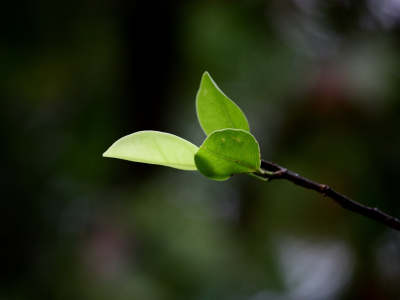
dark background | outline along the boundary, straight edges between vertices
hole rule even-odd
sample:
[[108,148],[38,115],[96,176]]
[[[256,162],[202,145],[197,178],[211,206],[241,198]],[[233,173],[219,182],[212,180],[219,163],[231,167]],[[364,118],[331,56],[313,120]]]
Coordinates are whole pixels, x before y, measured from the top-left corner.
[[222,90],[242,108],[261,147],[262,156],[310,179],[326,184],[361,203],[400,218],[399,181],[400,149],[400,1],[293,0],[166,1],[7,1],[1,4],[0,21],[0,299],[139,299],[252,300],[275,299],[400,299],[400,234],[373,221],[345,210],[327,198],[284,181],[263,182],[242,174],[224,182],[211,181],[198,173],[105,158],[101,154],[120,137],[141,130],[154,130],[172,133],[200,145],[205,137],[198,123],[194,103],[202,73],[207,70]]

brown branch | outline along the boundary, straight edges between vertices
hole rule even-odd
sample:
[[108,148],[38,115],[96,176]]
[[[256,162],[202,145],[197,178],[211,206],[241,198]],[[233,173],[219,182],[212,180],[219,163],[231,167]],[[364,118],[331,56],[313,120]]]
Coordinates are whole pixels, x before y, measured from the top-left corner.
[[345,196],[338,193],[326,185],[316,183],[300,176],[274,163],[268,162],[264,160],[261,160],[261,168],[266,171],[265,177],[269,180],[278,179],[285,179],[305,188],[314,190],[322,194],[331,198],[345,209],[347,209],[360,214],[364,216],[386,225],[396,230],[400,231],[400,221],[397,219],[382,212],[378,209],[365,206],[354,201]]

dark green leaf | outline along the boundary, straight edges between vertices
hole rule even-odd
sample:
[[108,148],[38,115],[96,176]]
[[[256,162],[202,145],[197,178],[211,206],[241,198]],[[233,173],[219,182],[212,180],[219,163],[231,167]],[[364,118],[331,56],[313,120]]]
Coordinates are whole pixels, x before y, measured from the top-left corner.
[[206,177],[216,180],[225,180],[234,174],[258,172],[260,167],[260,152],[258,143],[252,135],[244,130],[232,129],[224,129],[211,133],[199,149],[194,158],[197,169]]

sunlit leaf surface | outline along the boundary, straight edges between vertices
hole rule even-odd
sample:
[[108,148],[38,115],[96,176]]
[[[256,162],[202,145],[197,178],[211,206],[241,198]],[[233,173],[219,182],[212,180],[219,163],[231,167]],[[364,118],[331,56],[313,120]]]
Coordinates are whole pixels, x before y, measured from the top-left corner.
[[218,87],[207,72],[204,72],[196,100],[196,106],[198,118],[201,126],[207,135],[211,134],[214,130],[221,130],[226,128],[241,129],[249,132],[249,126],[246,118],[240,108],[225,95],[223,93]]
[[198,170],[207,177],[216,180],[226,180],[232,175],[240,173],[255,172],[259,170],[260,166],[260,156],[259,145],[253,136],[249,133],[243,130],[229,129],[223,129],[225,130],[216,131],[209,135],[195,156],[195,162]]
[[183,139],[174,135],[166,133],[154,131],[140,131],[124,137],[115,142],[102,156],[122,159],[137,162],[161,165],[184,170],[197,170],[194,161],[194,156],[198,150],[198,147]]

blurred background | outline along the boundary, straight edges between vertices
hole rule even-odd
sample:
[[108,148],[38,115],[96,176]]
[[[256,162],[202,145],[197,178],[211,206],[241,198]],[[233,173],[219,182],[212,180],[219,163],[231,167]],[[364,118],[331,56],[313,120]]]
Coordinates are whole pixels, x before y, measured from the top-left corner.
[[192,299],[197,300],[400,299],[400,233],[364,217],[345,210],[328,198],[285,181],[266,183],[245,175],[236,176],[224,182],[212,181],[197,173],[106,158],[101,156],[116,139],[139,130],[154,130],[172,133],[200,145],[205,138],[196,118],[195,98],[203,72],[208,71],[223,91],[242,108],[261,147],[262,157],[310,179],[325,184],[361,203],[400,218],[399,182],[400,177],[400,0],[289,0],[83,1],[8,1],[2,4],[0,17],[0,299],[102,299],[125,300]]

